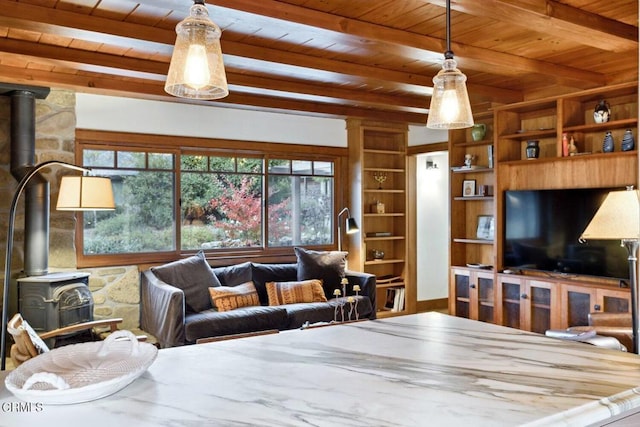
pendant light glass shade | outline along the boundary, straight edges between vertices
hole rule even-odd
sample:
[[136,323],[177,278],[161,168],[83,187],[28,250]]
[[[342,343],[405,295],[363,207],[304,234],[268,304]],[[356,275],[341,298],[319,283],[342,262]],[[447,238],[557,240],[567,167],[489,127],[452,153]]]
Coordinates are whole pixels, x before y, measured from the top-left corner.
[[190,16],[181,21],[176,27],[177,36],[165,86],[166,92],[177,97],[196,99],[218,99],[229,95],[220,42],[221,31],[219,27],[209,19],[208,11],[203,1],[196,1],[190,10]]
[[466,87],[466,77],[456,66],[455,60],[451,58],[446,58],[443,64],[443,68],[433,79],[434,85],[430,108],[427,121],[427,127],[434,129],[455,129],[471,127],[474,123],[472,112]]
[[66,176],[61,179],[58,199],[56,209],[63,211],[109,210],[114,210],[115,206],[111,182],[110,178],[90,176]]
[[443,67],[433,79],[434,87],[427,122],[427,127],[433,129],[458,129],[472,127],[474,123],[466,86],[466,77],[458,68],[451,49],[451,24],[450,20],[451,8],[451,0],[446,0],[446,44],[445,59],[443,63]]

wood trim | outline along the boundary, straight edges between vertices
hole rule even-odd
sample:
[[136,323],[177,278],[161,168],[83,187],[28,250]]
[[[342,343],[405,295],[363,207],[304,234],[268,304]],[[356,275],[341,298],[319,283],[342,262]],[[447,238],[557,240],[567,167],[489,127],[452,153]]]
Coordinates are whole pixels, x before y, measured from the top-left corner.
[[406,263],[406,274],[408,278],[408,287],[405,288],[405,309],[411,314],[416,313],[417,307],[417,255],[417,206],[416,199],[417,189],[416,177],[417,159],[415,156],[408,156],[406,161],[407,169],[406,177],[407,181],[406,209],[407,221],[406,251],[405,255]]
[[417,313],[432,311],[436,311],[448,310],[448,298],[442,298],[438,299],[426,300],[421,300],[417,301]]
[[162,135],[120,132],[76,129],[76,140],[79,144],[84,145],[94,142],[102,145],[109,140],[123,142],[145,148],[162,146],[163,147],[187,149],[191,148],[198,149],[207,148],[219,150],[227,150],[234,153],[273,154],[286,154],[290,156],[293,152],[307,156],[312,155],[348,157],[348,149],[340,147],[318,146],[277,142],[266,142],[238,140]]
[[426,153],[436,152],[443,151],[448,151],[448,142],[444,142],[432,143],[413,146],[408,147],[407,151],[407,155],[411,156]]

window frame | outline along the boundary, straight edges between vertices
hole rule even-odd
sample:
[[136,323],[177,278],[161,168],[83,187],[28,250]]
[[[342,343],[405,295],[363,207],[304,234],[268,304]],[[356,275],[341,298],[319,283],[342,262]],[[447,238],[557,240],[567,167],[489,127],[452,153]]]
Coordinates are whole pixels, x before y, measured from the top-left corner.
[[[181,233],[180,182],[181,176],[180,155],[191,155],[195,154],[212,156],[251,157],[260,157],[264,158],[263,185],[265,192],[268,178],[268,159],[323,161],[334,162],[333,185],[333,210],[336,214],[345,202],[348,190],[341,185],[347,175],[348,148],[325,146],[310,146],[299,144],[231,140],[101,131],[78,129],[76,133],[75,156],[76,164],[82,165],[82,154],[84,149],[104,149],[171,153],[175,155],[175,178],[176,234],[177,250],[149,253],[129,254],[85,255],[83,244],[83,222],[82,213],[78,211],[75,232],[76,259],[78,268],[100,267],[126,265],[151,265],[170,261],[194,254],[199,250],[181,250]],[[293,247],[268,247],[268,222],[265,217],[263,223],[264,235],[262,247],[237,248],[206,250],[207,257],[212,265],[229,265],[242,260],[251,260],[257,262],[290,262],[295,260]],[[317,250],[335,250],[337,246],[337,229],[333,223],[332,244],[308,246]],[[268,205],[268,194],[263,195],[263,204]]]

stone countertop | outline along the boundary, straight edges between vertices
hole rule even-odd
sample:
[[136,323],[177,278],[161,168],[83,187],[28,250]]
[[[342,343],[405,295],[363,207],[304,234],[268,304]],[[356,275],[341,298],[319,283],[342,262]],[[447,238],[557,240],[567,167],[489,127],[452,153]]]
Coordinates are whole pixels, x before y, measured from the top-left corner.
[[0,425],[63,425],[80,420],[94,427],[121,425],[152,426],[162,425],[179,426],[203,425],[210,426],[409,426],[588,425],[640,405],[640,356],[604,349],[585,344],[558,340],[518,330],[445,315],[435,312],[341,325],[161,350],[156,361],[142,377],[114,395],[88,403],[59,406],[23,405],[2,386],[0,390]]

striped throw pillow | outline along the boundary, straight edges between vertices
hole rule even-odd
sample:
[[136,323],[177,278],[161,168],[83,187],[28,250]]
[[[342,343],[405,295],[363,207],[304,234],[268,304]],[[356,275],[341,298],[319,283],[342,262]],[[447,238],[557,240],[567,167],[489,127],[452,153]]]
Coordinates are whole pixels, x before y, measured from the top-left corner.
[[322,280],[313,279],[312,280],[285,282],[270,282],[266,283],[269,305],[273,306],[286,304],[312,302],[322,302],[327,301],[322,285]]
[[226,286],[210,287],[209,290],[212,304],[219,312],[228,311],[238,308],[250,306],[256,306],[260,305],[257,291],[253,282],[251,281],[235,286]]

